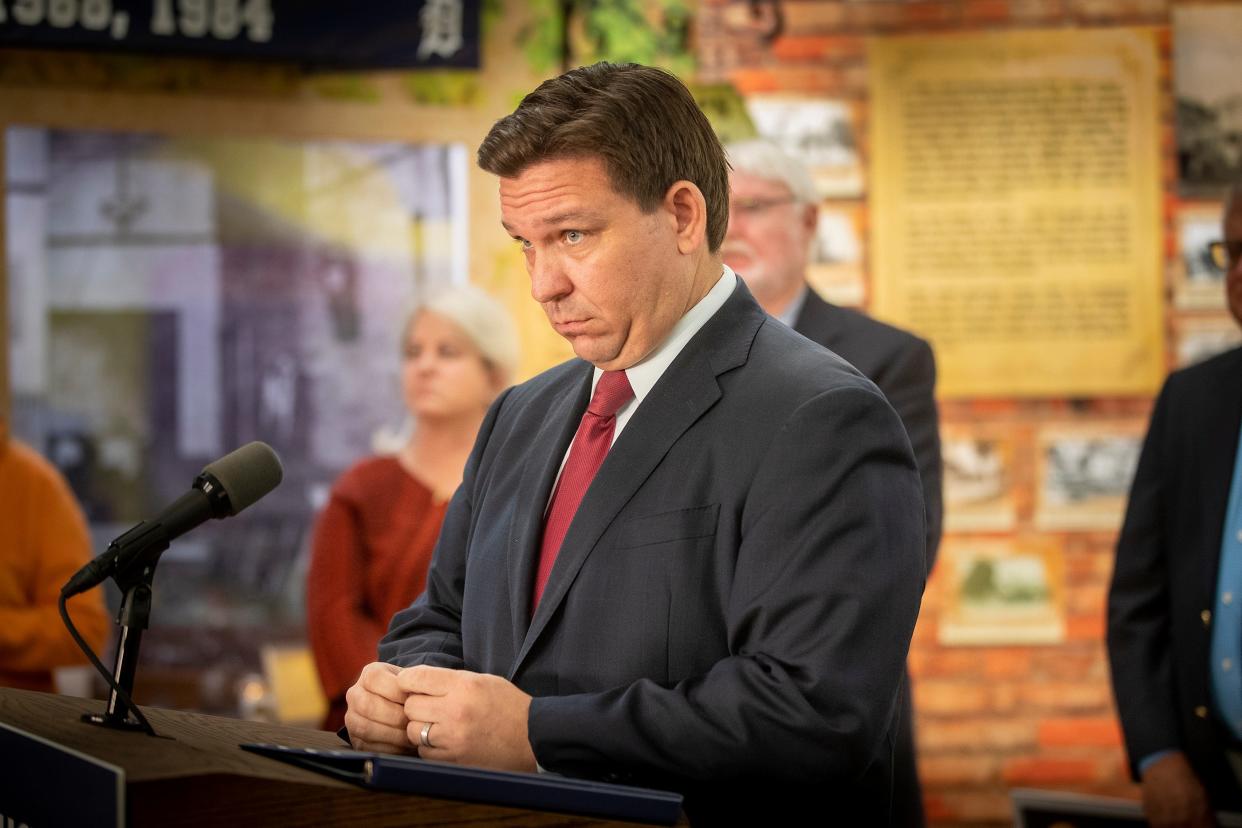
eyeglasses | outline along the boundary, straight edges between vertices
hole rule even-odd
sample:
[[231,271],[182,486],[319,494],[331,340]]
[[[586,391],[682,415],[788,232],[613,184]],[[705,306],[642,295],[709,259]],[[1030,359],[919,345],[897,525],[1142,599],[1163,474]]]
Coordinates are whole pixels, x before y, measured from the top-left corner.
[[1210,260],[1214,266],[1222,271],[1228,271],[1238,262],[1242,259],[1242,239],[1232,241],[1216,241],[1209,243],[1208,248]]
[[746,215],[751,218],[773,207],[781,205],[794,203],[798,200],[791,195],[783,197],[760,199],[755,198],[734,200],[730,202],[730,213]]

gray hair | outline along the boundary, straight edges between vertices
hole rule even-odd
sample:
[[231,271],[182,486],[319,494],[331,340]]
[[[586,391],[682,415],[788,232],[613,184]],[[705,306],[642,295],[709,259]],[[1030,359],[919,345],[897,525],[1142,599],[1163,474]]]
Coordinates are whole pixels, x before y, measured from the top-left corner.
[[[501,303],[479,288],[466,284],[438,288],[423,296],[408,314],[402,328],[401,341],[403,347],[411,327],[423,311],[430,312],[448,319],[461,328],[480,353],[485,363],[498,374],[499,385],[506,386],[513,382],[520,359],[520,345],[516,327],[510,314]],[[414,419],[408,416],[398,428],[382,427],[373,434],[371,441],[373,451],[381,456],[399,453],[414,431]]]
[[486,292],[470,284],[444,287],[433,291],[421,299],[408,316],[403,330],[402,343],[420,313],[427,310],[451,321],[463,330],[488,364],[498,372],[504,385],[511,383],[516,373],[520,359],[520,345],[515,324],[506,308]]
[[754,139],[729,144],[725,150],[733,170],[784,184],[798,203],[805,204],[819,203],[820,198],[809,170],[801,161],[792,157],[773,142],[763,139]]

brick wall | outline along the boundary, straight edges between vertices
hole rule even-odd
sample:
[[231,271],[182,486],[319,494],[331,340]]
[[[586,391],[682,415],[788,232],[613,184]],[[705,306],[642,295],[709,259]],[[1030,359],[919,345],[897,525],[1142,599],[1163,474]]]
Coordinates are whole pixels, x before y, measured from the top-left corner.
[[[920,764],[929,819],[938,824],[1007,824],[1010,820],[1009,790],[1016,787],[1048,788],[1135,798],[1139,791],[1129,780],[1111,693],[1104,643],[1104,610],[1116,531],[1042,533],[1035,525],[1036,433],[1047,422],[1147,421],[1151,399],[1020,400],[942,400],[941,413],[945,426],[1000,428],[1012,436],[1015,449],[1011,477],[1016,503],[1016,528],[1003,537],[1056,542],[1065,561],[1066,633],[1063,644],[1015,647],[946,647],[938,643],[937,629],[947,578],[943,565],[931,577],[908,662],[914,685]],[[784,32],[770,43],[749,28],[764,29],[765,19],[751,19],[748,3],[704,0],[699,9],[697,49],[701,82],[730,82],[744,95],[772,92],[806,93],[853,101],[860,113],[859,137],[865,165],[868,124],[867,38],[901,33],[1126,26],[1154,27],[1160,33],[1163,176],[1165,194],[1166,272],[1170,272],[1176,250],[1172,220],[1178,204],[1170,63],[1170,0],[790,0],[783,3]]]

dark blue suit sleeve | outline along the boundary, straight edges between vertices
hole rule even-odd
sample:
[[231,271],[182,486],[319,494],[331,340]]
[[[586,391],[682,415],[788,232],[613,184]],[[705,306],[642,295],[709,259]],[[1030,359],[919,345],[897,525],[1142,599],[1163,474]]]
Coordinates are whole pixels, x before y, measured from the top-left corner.
[[495,401],[485,417],[463,474],[463,480],[450,502],[431,563],[425,592],[409,607],[397,613],[392,619],[387,633],[379,644],[379,659],[405,667],[420,664],[456,669],[464,668],[461,624],[468,544],[472,510],[471,495],[482,458],[509,389]]
[[1107,639],[1113,687],[1133,777],[1138,780],[1138,763],[1159,750],[1181,747],[1171,649],[1169,581],[1167,564],[1168,544],[1165,527],[1167,474],[1165,452],[1169,387],[1167,383],[1157,400],[1130,493],[1125,519],[1117,544],[1115,565],[1108,598],[1108,624]]

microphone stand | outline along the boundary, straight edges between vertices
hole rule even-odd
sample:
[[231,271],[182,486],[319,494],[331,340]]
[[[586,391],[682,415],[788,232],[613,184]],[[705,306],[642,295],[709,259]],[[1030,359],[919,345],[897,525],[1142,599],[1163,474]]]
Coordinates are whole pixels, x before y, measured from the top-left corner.
[[127,730],[147,730],[145,723],[130,717],[130,709],[116,689],[120,687],[131,701],[143,632],[148,628],[152,601],[152,586],[155,569],[160,555],[170,547],[167,532],[158,524],[141,523],[111,543],[119,556],[137,554],[136,564],[114,574],[113,579],[124,595],[116,621],[120,627],[120,636],[112,673],[114,681],[104,713],[82,714],[82,721],[106,727]]

